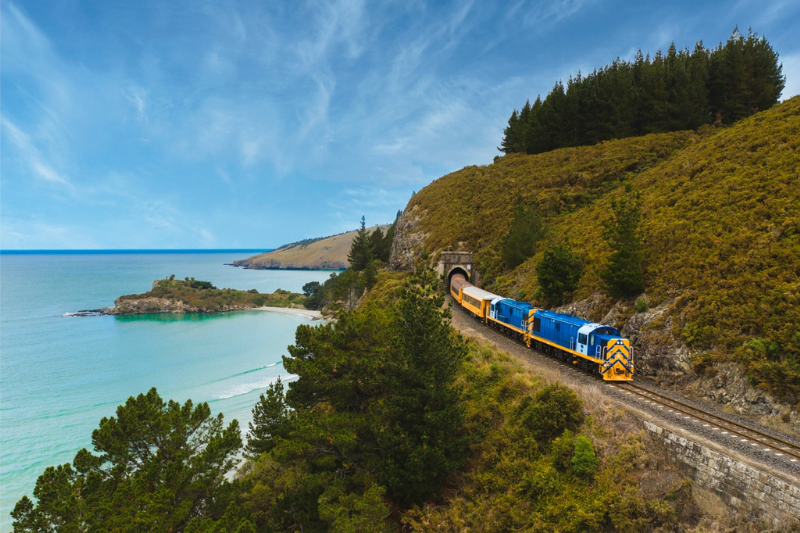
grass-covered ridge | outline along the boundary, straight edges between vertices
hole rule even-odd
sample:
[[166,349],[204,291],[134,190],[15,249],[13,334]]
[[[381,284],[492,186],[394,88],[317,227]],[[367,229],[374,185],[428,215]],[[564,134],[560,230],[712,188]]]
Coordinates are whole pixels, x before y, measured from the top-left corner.
[[[609,217],[611,200],[625,195],[624,182],[640,195],[644,241],[645,292],[649,306],[668,303],[674,332],[692,348],[720,358],[738,358],[752,381],[794,402],[800,393],[800,170],[800,98],[794,98],[728,128],[661,134],[606,142],[594,146],[563,149],[537,155],[511,154],[486,167],[469,167],[439,179],[415,195],[407,209],[419,208],[419,231],[429,234],[425,245],[430,251],[459,247],[474,250],[487,287],[502,294],[532,301],[538,285],[535,270],[547,242],[568,241],[583,257],[586,268],[572,299],[583,300],[602,288],[599,271],[611,252],[601,237],[601,223]],[[513,203],[518,194],[524,203],[537,207],[547,220],[547,236],[532,257],[512,270],[506,269],[498,251],[513,218]]]

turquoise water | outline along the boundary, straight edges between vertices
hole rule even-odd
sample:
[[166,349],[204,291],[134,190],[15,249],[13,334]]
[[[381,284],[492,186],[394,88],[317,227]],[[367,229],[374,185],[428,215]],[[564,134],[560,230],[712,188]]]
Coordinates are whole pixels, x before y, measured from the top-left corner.
[[330,272],[245,270],[223,265],[252,254],[227,252],[184,254],[76,254],[0,255],[0,531],[11,531],[10,511],[23,494],[31,495],[37,478],[47,466],[71,462],[79,448],[91,446],[91,433],[103,416],[113,416],[116,408],[129,397],[156,387],[164,400],[208,402],[215,413],[223,412],[227,421],[235,417],[245,430],[251,418],[250,410],[270,382],[280,375],[287,377],[279,361],[293,339],[296,326],[310,321],[306,317],[259,311],[206,315],[158,315],[123,317],[63,317],[64,313],[111,306],[118,295],[146,292],[154,280],[174,274],[179,278],[190,276],[224,287],[272,292],[278,288],[300,292],[303,283],[328,279]]

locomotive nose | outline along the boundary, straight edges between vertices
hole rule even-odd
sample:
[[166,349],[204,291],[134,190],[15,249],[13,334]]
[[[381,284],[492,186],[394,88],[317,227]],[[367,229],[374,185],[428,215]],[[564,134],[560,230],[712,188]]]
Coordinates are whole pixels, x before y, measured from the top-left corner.
[[604,380],[623,381],[632,380],[634,371],[632,353],[629,340],[622,338],[613,338],[608,341],[605,357],[605,360],[601,367],[601,372],[604,376]]

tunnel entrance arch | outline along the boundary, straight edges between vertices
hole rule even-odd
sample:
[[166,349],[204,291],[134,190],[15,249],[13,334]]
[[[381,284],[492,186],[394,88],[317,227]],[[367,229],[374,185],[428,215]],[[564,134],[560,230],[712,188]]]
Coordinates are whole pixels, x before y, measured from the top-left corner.
[[470,273],[464,269],[459,266],[455,266],[457,267],[452,268],[449,273],[447,273],[446,281],[447,285],[446,287],[449,291],[452,277],[456,274],[460,274],[464,276],[464,277],[468,282],[470,279]]
[[449,290],[451,278],[456,273],[462,273],[469,282],[477,286],[479,282],[479,275],[473,264],[473,253],[462,251],[443,251],[440,255],[436,271],[441,275]]

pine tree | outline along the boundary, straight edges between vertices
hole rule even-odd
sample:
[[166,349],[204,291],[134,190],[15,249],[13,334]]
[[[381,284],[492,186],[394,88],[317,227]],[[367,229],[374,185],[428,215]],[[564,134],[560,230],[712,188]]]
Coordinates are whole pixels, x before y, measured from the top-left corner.
[[245,450],[245,456],[255,459],[274,448],[277,438],[284,438],[288,436],[291,425],[291,411],[286,404],[284,396],[284,386],[279,376],[275,383],[271,384],[265,394],[261,394],[258,402],[252,410],[253,421],[248,424],[249,428]]
[[[641,266],[643,237],[639,228],[641,213],[637,195],[629,195],[618,202],[612,199],[611,207],[612,217],[603,223],[603,237],[613,251],[606,266],[598,273],[604,282],[606,291],[612,296],[616,298],[635,296],[644,290],[644,280]],[[626,191],[630,194],[630,187],[626,185]]]
[[786,82],[777,54],[765,39],[750,31],[745,39],[735,28],[727,43],[709,51],[699,41],[691,53],[688,49],[678,50],[672,42],[665,54],[659,49],[652,57],[639,51],[632,62],[617,60],[585,77],[579,73],[569,79],[565,87],[559,80],[543,101],[538,98],[532,106],[527,102],[520,112],[513,110],[500,150],[507,153],[514,152],[539,153],[562,147],[593,144],[600,141],[650,133],[696,128],[705,123],[731,123],[776,104]]
[[561,305],[564,301],[566,296],[575,290],[582,273],[582,260],[571,248],[568,241],[562,243],[550,245],[544,252],[543,257],[536,268],[537,277],[542,296],[551,304],[555,306]]
[[514,217],[508,232],[503,240],[501,247],[501,255],[508,268],[514,268],[522,263],[534,253],[535,245],[543,238],[545,231],[545,224],[537,209],[533,206],[525,207],[522,198],[518,196]]
[[77,453],[72,463],[49,468],[38,478],[34,492],[36,505],[26,496],[19,501],[12,513],[15,531],[179,531],[200,524],[211,526],[225,513],[231,493],[226,476],[235,468],[237,455],[242,443],[238,424],[235,419],[225,428],[222,414],[213,417],[207,403],[194,404],[190,399],[182,405],[175,401],[164,402],[153,387],[148,393],[130,398],[116,410],[116,417],[103,418],[91,437],[96,455],[84,448]]
[[373,258],[370,246],[370,236],[365,224],[365,217],[362,216],[360,228],[353,240],[350,251],[348,255],[348,260],[352,269],[362,272]]
[[514,110],[508,122],[508,126],[504,130],[504,137],[498,150],[505,153],[522,152],[524,149],[524,143],[523,132],[524,124],[520,122],[518,114],[516,110]]
[[393,356],[387,368],[385,389],[391,391],[385,401],[385,409],[377,433],[378,446],[383,451],[378,473],[391,498],[396,502],[406,504],[423,502],[439,494],[442,479],[461,465],[465,459],[466,439],[459,435],[465,415],[459,401],[460,393],[455,381],[457,373],[466,357],[467,349],[463,340],[453,332],[448,322],[449,310],[443,309],[443,297],[438,288],[438,278],[431,269],[418,269],[411,282],[404,289],[396,308],[397,321],[392,338]]

